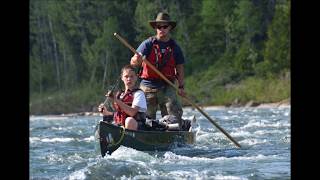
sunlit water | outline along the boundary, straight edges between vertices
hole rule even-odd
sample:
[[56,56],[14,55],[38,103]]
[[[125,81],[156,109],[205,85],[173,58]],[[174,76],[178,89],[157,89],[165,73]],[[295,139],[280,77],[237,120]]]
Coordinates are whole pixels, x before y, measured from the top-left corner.
[[107,155],[102,159],[94,135],[95,126],[101,118],[97,116],[79,116],[75,117],[57,116],[30,116],[30,179],[151,179],[229,179],[233,180],[246,179],[290,179],[290,133],[290,107],[281,107],[279,108],[240,108],[204,109],[213,119],[241,145],[241,149],[237,148],[230,140],[196,110],[184,109],[184,118],[196,115],[198,125],[194,126],[197,132],[196,143],[192,146],[175,148],[169,151],[159,152],[144,152],[122,146],[111,155]]

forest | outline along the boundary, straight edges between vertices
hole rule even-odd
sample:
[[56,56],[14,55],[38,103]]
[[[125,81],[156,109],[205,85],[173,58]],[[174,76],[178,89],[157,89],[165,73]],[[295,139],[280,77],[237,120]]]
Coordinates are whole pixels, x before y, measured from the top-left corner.
[[104,94],[113,86],[119,77],[121,67],[129,63],[133,53],[114,37],[113,33],[117,33],[127,40],[136,49],[142,41],[156,34],[147,21],[154,20],[158,12],[163,11],[169,13],[172,20],[177,21],[177,26],[171,33],[171,37],[181,46],[185,59],[185,89],[188,96],[201,106],[218,105],[244,105],[249,102],[261,103],[278,102],[283,100],[290,99],[291,88],[290,83],[290,39],[290,18],[291,4],[289,0],[30,0],[29,5],[29,106],[30,114],[59,114],[92,111],[96,111],[96,106],[105,100]]

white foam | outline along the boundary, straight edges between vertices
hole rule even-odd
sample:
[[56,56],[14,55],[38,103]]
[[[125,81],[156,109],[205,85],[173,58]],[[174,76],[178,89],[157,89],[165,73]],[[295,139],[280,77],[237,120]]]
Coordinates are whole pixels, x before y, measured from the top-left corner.
[[44,158],[48,159],[48,162],[50,162],[54,163],[59,162],[63,163],[64,162],[64,158],[60,155],[56,154],[51,153],[53,154],[50,154]]
[[226,107],[224,106],[209,106],[202,109],[207,110],[219,110],[226,109]]
[[243,145],[245,144],[246,145],[252,146],[253,145],[260,144],[264,144],[268,142],[266,139],[261,140],[259,139],[246,139],[239,142],[239,143]]
[[30,116],[29,119],[30,121],[41,120],[46,120],[44,121],[53,120],[64,120],[69,119],[69,117],[59,116]]
[[87,168],[83,169],[82,169],[78,171],[73,172],[68,178],[64,178],[66,179],[73,180],[84,180],[86,177],[85,173],[87,170]]
[[196,173],[192,171],[188,170],[175,170],[177,171],[172,171],[167,174],[169,178],[170,177],[184,177],[188,176],[186,177],[191,177],[195,175]]
[[90,136],[82,139],[74,138],[47,138],[31,137],[29,139],[30,143],[41,142],[49,143],[60,142],[65,142],[78,141],[93,142],[95,141],[95,137],[94,136]]
[[239,130],[235,132],[231,132],[230,135],[233,136],[237,137],[241,137],[246,136],[244,137],[252,136],[252,133],[251,133],[247,131]]
[[167,163],[171,163],[173,162],[185,164],[189,162],[201,161],[203,162],[207,161],[211,161],[212,159],[204,157],[190,157],[186,156],[178,155],[172,152],[169,151],[164,154],[164,162]]
[[242,127],[241,128],[241,129],[245,128],[258,127],[275,127],[277,128],[286,126],[284,127],[290,127],[290,123],[288,122],[280,122],[270,123],[270,121],[263,120],[257,121],[259,120],[250,120],[247,124]]
[[[85,167],[72,173],[68,176],[62,179],[67,180],[83,180],[87,178],[86,173],[88,174],[92,173],[91,172],[88,167],[91,167],[97,164],[97,161],[92,162],[88,163],[89,164]],[[90,158],[88,158],[91,160],[94,160]]]
[[58,127],[51,127],[52,130],[60,130],[58,131],[63,130],[66,128]]
[[214,176],[214,179],[217,180],[247,180],[248,178],[234,176],[226,175],[219,175],[221,174]]
[[167,163],[170,164],[172,163],[184,165],[189,164],[193,164],[197,163],[201,164],[211,162],[225,163],[227,161],[232,161],[236,160],[239,161],[239,160],[243,161],[260,160],[264,160],[272,158],[278,158],[278,156],[276,155],[264,156],[266,155],[260,154],[253,156],[247,156],[249,157],[244,156],[226,157],[206,158],[208,157],[191,157],[179,155],[176,154],[171,152],[166,152],[164,155],[164,159],[163,163]]
[[92,136],[82,139],[87,142],[94,142],[95,141],[95,137],[93,136]]
[[30,143],[36,143],[34,142],[39,141],[42,140],[38,137],[30,137],[29,140]]
[[49,143],[54,142],[68,142],[76,140],[73,138],[44,138],[34,137],[30,137],[29,139],[30,143],[34,143],[38,141],[43,142],[51,142]]
[[281,134],[286,133],[290,131],[289,129],[284,129],[286,130],[258,130],[254,132],[255,135],[259,135],[272,134]]
[[266,156],[262,154],[259,154],[255,156],[251,156],[245,157],[246,156],[230,157],[219,157],[214,159],[217,161],[221,161],[223,162],[227,160],[263,160],[270,159],[270,157],[273,158],[277,157],[277,155],[274,155]]
[[139,165],[146,166],[146,162],[155,162],[156,160],[157,159],[150,155],[146,152],[139,151],[135,149],[127,147],[121,145],[118,149],[111,154],[111,156],[106,156],[107,158],[123,160],[130,161],[134,161],[137,163],[142,163]]
[[73,138],[50,138],[52,139],[48,138],[41,139],[42,142],[68,142],[76,140]]

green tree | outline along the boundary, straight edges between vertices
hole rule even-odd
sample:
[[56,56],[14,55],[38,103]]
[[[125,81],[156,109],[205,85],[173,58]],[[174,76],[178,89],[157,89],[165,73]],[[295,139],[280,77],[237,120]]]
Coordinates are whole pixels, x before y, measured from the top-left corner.
[[257,1],[247,0],[243,0],[238,2],[234,12],[235,21],[232,30],[232,32],[236,34],[234,35],[232,49],[236,50],[234,58],[234,67],[237,72],[242,76],[252,75],[256,72],[254,70],[257,64],[263,60],[262,52],[264,44],[264,40],[266,35],[266,31],[269,17],[268,13],[272,13],[272,11],[266,11],[268,5],[267,1],[263,0]]
[[193,38],[193,46],[194,47],[190,48],[192,61],[194,60],[198,62],[192,63],[193,64],[200,69],[207,69],[211,65],[215,63],[223,54],[226,49],[227,34],[226,31],[226,19],[230,17],[232,12],[231,10],[234,8],[234,1],[213,0],[215,1],[207,0],[203,0],[201,9],[199,13],[201,18],[199,22],[198,28],[195,32]]
[[291,50],[290,43],[290,1],[279,1],[276,6],[275,15],[271,24],[268,30],[268,39],[266,42],[266,46],[264,52],[264,62],[260,63],[257,70],[260,74],[264,75],[272,73],[278,73],[284,70],[290,70],[290,48]]

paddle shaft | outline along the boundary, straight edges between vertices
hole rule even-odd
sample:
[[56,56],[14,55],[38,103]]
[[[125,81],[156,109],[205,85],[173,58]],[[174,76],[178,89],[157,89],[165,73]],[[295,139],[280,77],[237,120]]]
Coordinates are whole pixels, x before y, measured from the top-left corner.
[[[190,104],[198,110],[214,125],[231,140],[236,146],[240,148],[242,146],[237,142],[222,128],[215,122],[212,119],[209,115],[202,110],[186,96],[180,96],[182,97]],[[179,88],[177,87],[169,80],[155,67],[149,61],[145,59],[145,57],[144,55],[142,59],[144,63],[145,63],[154,71],[164,80],[178,91],[179,91]],[[127,47],[134,53],[136,54],[140,54],[129,44],[128,44],[126,40],[121,37],[116,33],[114,33],[114,37],[115,36]]]
[[[113,87],[112,87],[110,91],[113,93],[113,92],[116,87],[117,86],[118,86],[120,79],[121,78],[117,78],[117,80]],[[107,96],[105,100],[103,103],[104,107],[106,104],[109,100],[109,99]]]

